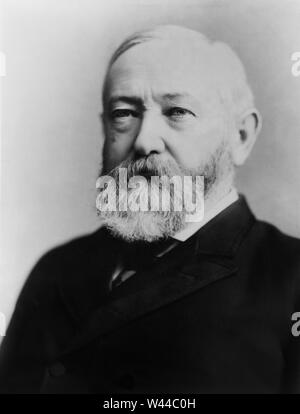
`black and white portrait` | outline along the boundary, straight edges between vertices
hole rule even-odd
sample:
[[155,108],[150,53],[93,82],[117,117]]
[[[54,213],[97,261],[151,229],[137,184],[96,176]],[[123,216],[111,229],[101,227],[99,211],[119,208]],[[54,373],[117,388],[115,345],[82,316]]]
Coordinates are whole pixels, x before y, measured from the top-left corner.
[[0,278],[0,393],[61,394],[267,394],[300,393],[300,114],[300,1],[215,0],[60,0],[3,0],[2,5],[1,81],[2,267]]

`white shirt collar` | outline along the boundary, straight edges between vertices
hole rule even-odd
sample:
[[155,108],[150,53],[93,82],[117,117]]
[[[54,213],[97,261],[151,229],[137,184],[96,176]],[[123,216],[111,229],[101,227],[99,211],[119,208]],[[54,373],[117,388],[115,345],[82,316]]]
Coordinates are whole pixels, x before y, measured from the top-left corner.
[[230,192],[216,203],[207,213],[204,210],[204,219],[199,222],[192,222],[188,223],[186,227],[175,234],[172,238],[179,241],[184,242],[206,224],[222,211],[237,200],[239,198],[237,190],[234,187]]

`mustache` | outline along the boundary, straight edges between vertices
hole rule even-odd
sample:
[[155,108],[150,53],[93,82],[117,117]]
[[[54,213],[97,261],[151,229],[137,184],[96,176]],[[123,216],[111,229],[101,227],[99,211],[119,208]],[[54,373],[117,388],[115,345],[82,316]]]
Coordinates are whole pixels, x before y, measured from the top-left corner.
[[118,178],[120,168],[126,168],[128,180],[129,179],[134,176],[142,176],[149,179],[153,176],[161,176],[165,175],[171,177],[177,175],[182,175],[182,171],[180,167],[175,160],[170,159],[166,160],[167,159],[162,160],[159,156],[155,154],[150,155],[145,157],[141,157],[137,159],[130,160],[126,160],[122,161],[119,165],[111,170],[107,175],[111,176],[114,178]]

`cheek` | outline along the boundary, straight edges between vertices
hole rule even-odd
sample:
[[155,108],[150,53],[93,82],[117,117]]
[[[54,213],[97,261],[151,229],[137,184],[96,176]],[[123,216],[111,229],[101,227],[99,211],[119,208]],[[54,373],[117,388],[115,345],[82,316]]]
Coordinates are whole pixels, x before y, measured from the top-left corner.
[[129,133],[120,133],[108,129],[105,132],[105,139],[103,155],[108,161],[109,159],[111,164],[116,164],[112,166],[118,165],[122,160],[126,159],[131,150],[134,140],[134,136]]
[[184,168],[196,168],[200,165],[206,162],[215,151],[219,147],[223,141],[225,136],[225,132],[224,128],[221,124],[217,124],[215,122],[206,123],[196,127],[192,130],[188,132],[182,132],[169,146],[173,156],[179,164],[180,163]]

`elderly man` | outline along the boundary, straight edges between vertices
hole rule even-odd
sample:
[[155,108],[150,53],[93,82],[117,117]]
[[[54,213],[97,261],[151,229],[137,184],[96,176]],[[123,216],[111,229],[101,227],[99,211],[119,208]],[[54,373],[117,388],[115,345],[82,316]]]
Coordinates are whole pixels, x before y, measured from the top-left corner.
[[[182,27],[161,26],[131,36],[119,47],[110,61],[103,88],[103,122],[105,137],[101,177],[105,175],[117,179],[121,168],[126,169],[129,178],[142,175],[148,185],[152,176],[204,177],[204,216],[201,221],[187,222],[185,208],[181,211],[131,211],[101,209],[101,203],[97,203],[102,227],[93,234],[74,240],[47,253],[35,266],[21,293],[1,351],[1,392],[62,393],[255,393],[300,392],[299,338],[293,334],[293,315],[300,310],[300,242],[283,234],[273,226],[256,220],[243,197],[238,195],[234,185],[235,170],[249,157],[262,123],[242,65],[232,50],[222,42],[212,42],[200,33]],[[120,204],[120,188],[115,194]]]

